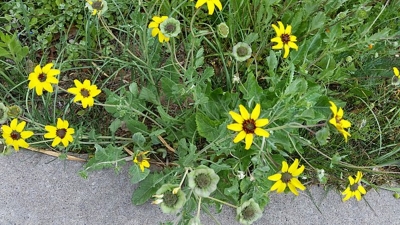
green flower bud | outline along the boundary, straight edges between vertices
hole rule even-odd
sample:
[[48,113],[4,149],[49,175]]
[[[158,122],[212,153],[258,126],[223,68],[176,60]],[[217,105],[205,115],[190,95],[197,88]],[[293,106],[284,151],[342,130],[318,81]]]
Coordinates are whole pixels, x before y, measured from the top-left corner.
[[262,212],[259,206],[254,200],[255,199],[250,199],[242,204],[241,206],[237,208],[237,214],[236,218],[241,224],[248,225],[252,224],[254,222],[260,218],[261,218],[262,214]]
[[160,24],[160,28],[161,32],[164,36],[169,38],[178,36],[179,33],[181,33],[180,22],[177,20],[173,18],[169,18],[165,20]]
[[356,17],[361,20],[363,20],[367,18],[368,18],[368,14],[366,10],[364,9],[359,9],[356,13]]
[[12,118],[16,118],[20,116],[22,114],[22,110],[19,106],[15,105],[11,105],[13,106],[8,107],[8,111],[7,113],[8,117]]
[[154,201],[154,204],[159,204],[161,209],[163,213],[170,214],[176,214],[183,206],[186,202],[186,198],[184,193],[182,190],[178,190],[176,194],[173,193],[173,190],[179,185],[167,184],[162,185],[157,191],[155,196],[161,197],[162,195],[162,201],[158,199]]
[[8,118],[8,109],[1,101],[0,104],[0,124],[2,124],[6,122]]
[[250,58],[252,53],[252,49],[251,48],[248,44],[243,42],[238,42],[233,48],[232,53],[234,57],[237,61],[242,62]]
[[201,165],[187,175],[188,179],[188,186],[192,189],[195,194],[201,197],[206,197],[210,196],[211,193],[215,191],[220,178],[219,177],[214,171],[214,170],[207,167],[203,165]]
[[188,223],[188,225],[202,225],[200,219],[201,218],[195,217],[191,219],[190,219]]
[[347,16],[347,12],[341,12],[337,15],[337,19],[340,19],[338,20],[343,19]]
[[229,33],[229,27],[225,24],[227,23],[219,23],[221,24],[217,25],[217,33],[223,38],[227,38]]
[[351,61],[352,63],[353,59],[351,56],[347,56],[346,58],[346,62],[350,63]]
[[104,0],[85,0],[87,1],[85,5],[85,7],[87,7],[92,14],[92,15],[96,15],[97,14],[99,16],[103,15],[108,9],[107,2]]

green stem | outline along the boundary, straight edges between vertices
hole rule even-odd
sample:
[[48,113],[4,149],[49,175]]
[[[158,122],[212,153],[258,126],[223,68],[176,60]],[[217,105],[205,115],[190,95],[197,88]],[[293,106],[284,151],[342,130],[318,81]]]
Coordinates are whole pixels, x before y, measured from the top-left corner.
[[234,208],[239,208],[236,206],[231,204],[215,198],[208,196],[210,197],[204,197],[212,200],[213,200],[226,205]]

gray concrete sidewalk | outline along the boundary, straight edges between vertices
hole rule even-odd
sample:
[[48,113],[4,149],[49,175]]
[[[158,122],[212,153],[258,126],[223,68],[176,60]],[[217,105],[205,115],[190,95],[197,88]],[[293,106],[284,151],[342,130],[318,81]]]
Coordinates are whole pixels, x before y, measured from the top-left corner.
[[[0,185],[0,225],[17,224],[118,224],[149,225],[160,224],[167,221],[174,221],[175,216],[163,214],[158,206],[147,203],[141,206],[135,206],[131,204],[131,195],[136,186],[131,184],[126,170],[117,175],[111,170],[106,170],[90,173],[87,180],[82,179],[77,173],[82,167],[82,163],[70,161],[64,161],[42,154],[22,150],[7,157],[0,157],[0,170],[2,175]],[[335,191],[326,192],[321,188],[314,186],[309,188],[311,195],[321,212],[316,207],[309,196],[303,192],[300,196],[272,194],[270,204],[266,207],[262,218],[254,224],[266,224],[400,224],[400,201],[392,197],[392,193],[387,191],[369,191],[363,201],[358,202],[352,199],[343,204],[339,193]],[[221,214],[215,214],[215,218],[222,224],[239,224],[235,220],[235,210],[225,207]],[[217,224],[209,215],[202,215],[202,223],[206,225]]]

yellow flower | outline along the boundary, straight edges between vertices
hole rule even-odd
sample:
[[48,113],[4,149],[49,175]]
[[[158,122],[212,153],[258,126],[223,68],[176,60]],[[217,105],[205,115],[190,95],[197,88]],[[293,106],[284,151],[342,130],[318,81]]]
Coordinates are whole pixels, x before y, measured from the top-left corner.
[[134,163],[138,164],[142,172],[144,172],[144,169],[145,167],[148,168],[150,167],[150,164],[148,160],[149,158],[146,157],[146,154],[150,151],[144,151],[146,152],[141,152],[136,156],[135,157],[133,161],[134,161]]
[[247,110],[243,105],[239,105],[240,114],[232,111],[228,112],[231,116],[236,122],[227,126],[228,129],[239,132],[239,133],[232,142],[237,143],[245,138],[245,143],[246,145],[244,149],[249,150],[253,142],[254,134],[265,137],[269,137],[269,132],[261,128],[269,123],[269,119],[258,119],[260,114],[261,110],[260,104],[257,104],[250,115]]
[[289,54],[290,48],[292,48],[296,50],[298,50],[298,46],[295,42],[297,41],[297,37],[293,35],[291,35],[291,29],[292,29],[291,25],[288,25],[285,30],[283,23],[279,21],[278,23],[279,27],[279,29],[275,24],[271,24],[274,29],[276,33],[276,37],[272,38],[270,42],[274,42],[278,43],[276,45],[271,48],[274,49],[284,49],[284,54],[283,58],[287,58]]
[[86,0],[86,6],[92,13],[92,15],[94,15],[98,14],[100,16],[105,13],[108,9],[107,2],[104,0]]
[[168,16],[164,16],[158,17],[159,16],[154,16],[152,19],[152,23],[151,21],[149,25],[148,24],[148,28],[152,28],[152,32],[151,33],[153,37],[154,37],[158,35],[159,42],[162,43],[165,41],[166,42],[168,42],[170,38],[166,37],[161,31],[160,28],[160,24],[167,19],[168,19]]
[[1,128],[2,130],[2,136],[5,140],[6,145],[10,146],[11,145],[17,151],[19,151],[19,147],[27,148],[30,145],[24,140],[30,137],[34,134],[32,131],[24,131],[24,130],[26,123],[24,120],[20,124],[16,118],[11,121],[10,126],[4,125],[3,124]]
[[272,187],[271,187],[270,191],[275,191],[276,189],[277,193],[281,193],[285,191],[286,187],[289,187],[290,191],[297,196],[299,194],[296,188],[297,188],[304,191],[306,189],[297,178],[304,170],[305,168],[303,164],[300,168],[298,168],[299,162],[297,158],[290,167],[288,166],[287,162],[283,161],[282,163],[282,167],[281,172],[278,173],[268,177],[268,180],[275,181],[276,181]]
[[206,3],[207,3],[208,13],[210,15],[212,15],[214,13],[215,5],[221,12],[222,8],[222,5],[220,1],[221,0],[198,0],[195,6],[195,8],[199,8],[200,7]]
[[33,72],[29,74],[28,80],[30,81],[27,88],[31,89],[36,88],[36,92],[39,96],[43,94],[43,89],[49,92],[53,92],[53,89],[52,84],[58,84],[58,79],[54,76],[60,74],[60,70],[54,69],[50,69],[52,68],[54,64],[52,63],[47,63],[43,68],[39,65],[36,66]]
[[94,105],[94,97],[100,94],[102,90],[97,89],[97,85],[91,85],[91,82],[88,80],[84,80],[83,84],[79,81],[75,79],[74,82],[76,87],[72,88],[70,88],[66,91],[75,95],[74,102],[76,102],[81,101],[82,103],[83,108],[86,108],[87,106],[91,106],[90,107]]
[[400,80],[400,73],[397,67],[393,67],[393,71],[396,77],[398,77]]
[[348,177],[350,183],[348,187],[341,194],[346,196],[343,199],[343,201],[346,201],[352,197],[355,197],[359,202],[361,199],[361,194],[366,194],[366,191],[362,185],[360,184],[362,176],[362,172],[358,171],[355,179],[351,176]]
[[329,124],[330,123],[335,126],[338,131],[344,136],[346,143],[348,139],[348,136],[351,137],[350,133],[347,131],[343,129],[348,128],[352,127],[351,126],[351,124],[348,120],[344,120],[343,117],[344,112],[342,108],[340,107],[338,111],[337,107],[334,102],[330,101],[328,102],[332,105],[331,106],[330,108],[333,114],[333,118],[329,120]]
[[54,147],[60,143],[61,142],[65,148],[66,147],[70,144],[68,143],[73,141],[72,133],[73,134],[75,133],[74,128],[69,128],[69,124],[67,120],[63,120],[59,118],[58,117],[56,126],[52,126],[48,125],[45,126],[45,130],[49,132],[44,135],[44,137],[50,139],[54,139],[52,143],[52,147]]

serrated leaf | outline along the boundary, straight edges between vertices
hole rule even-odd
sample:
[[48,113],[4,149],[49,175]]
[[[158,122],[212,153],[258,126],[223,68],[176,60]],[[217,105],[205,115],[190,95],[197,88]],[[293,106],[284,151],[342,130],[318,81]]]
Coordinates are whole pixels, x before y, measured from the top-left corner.
[[288,87],[287,87],[285,91],[285,95],[289,95],[300,94],[304,93],[307,89],[308,85],[307,86],[307,81],[302,78],[298,79],[297,79],[290,83]]
[[250,45],[251,45],[251,43],[257,40],[259,36],[258,33],[250,33],[250,34],[246,36],[244,42]]
[[138,183],[143,180],[149,175],[150,171],[149,169],[145,168],[143,172],[141,171],[139,166],[136,163],[129,168],[129,174],[131,177],[131,183],[134,184]]
[[145,124],[134,119],[128,119],[126,120],[125,120],[127,128],[133,133],[135,133],[139,132],[147,134],[148,132],[148,130]]
[[218,121],[212,120],[202,113],[201,112],[197,112],[196,115],[196,123],[197,129],[200,135],[205,138],[210,142],[214,141],[218,136],[219,132],[218,129],[217,129],[220,123]]
[[312,31],[320,28],[323,27],[325,20],[325,14],[322,12],[318,12],[316,16],[315,15],[311,23],[311,28],[310,30]]
[[151,90],[146,87],[143,87],[140,92],[139,99],[143,99],[143,100],[147,101],[156,105],[158,105],[161,103],[158,100],[154,90]]
[[154,186],[159,182],[159,179],[163,176],[159,174],[151,174],[145,179],[141,182],[139,188],[138,188],[133,192],[132,197],[131,199],[133,204],[137,205],[141,205],[145,203],[148,199],[150,199],[152,195],[156,192],[158,188]]
[[255,102],[260,102],[261,92],[262,94],[262,89],[259,85],[256,79],[254,74],[251,72],[249,72],[248,75],[246,82],[242,85],[244,86],[239,86],[239,90],[243,93],[243,99],[249,101],[251,100]]
[[122,122],[121,121],[121,120],[117,118],[110,124],[109,128],[113,136],[115,134],[116,130],[120,127]]
[[146,140],[142,133],[138,132],[139,133],[135,133],[132,137],[134,144],[142,148],[143,148]]
[[132,96],[137,97],[139,93],[139,92],[138,88],[137,83],[134,82],[129,85],[129,91],[134,95]]
[[120,160],[122,159],[126,156],[123,151],[121,147],[117,147],[110,144],[105,148],[104,148],[97,144],[95,144],[95,148],[96,148],[95,154],[93,158],[91,158],[85,166],[85,170],[88,171],[99,170],[105,168],[114,168],[117,170],[121,168],[125,163],[125,160]]
[[329,129],[325,127],[316,132],[316,138],[319,144],[322,146],[326,144],[327,144],[330,133],[329,134]]

